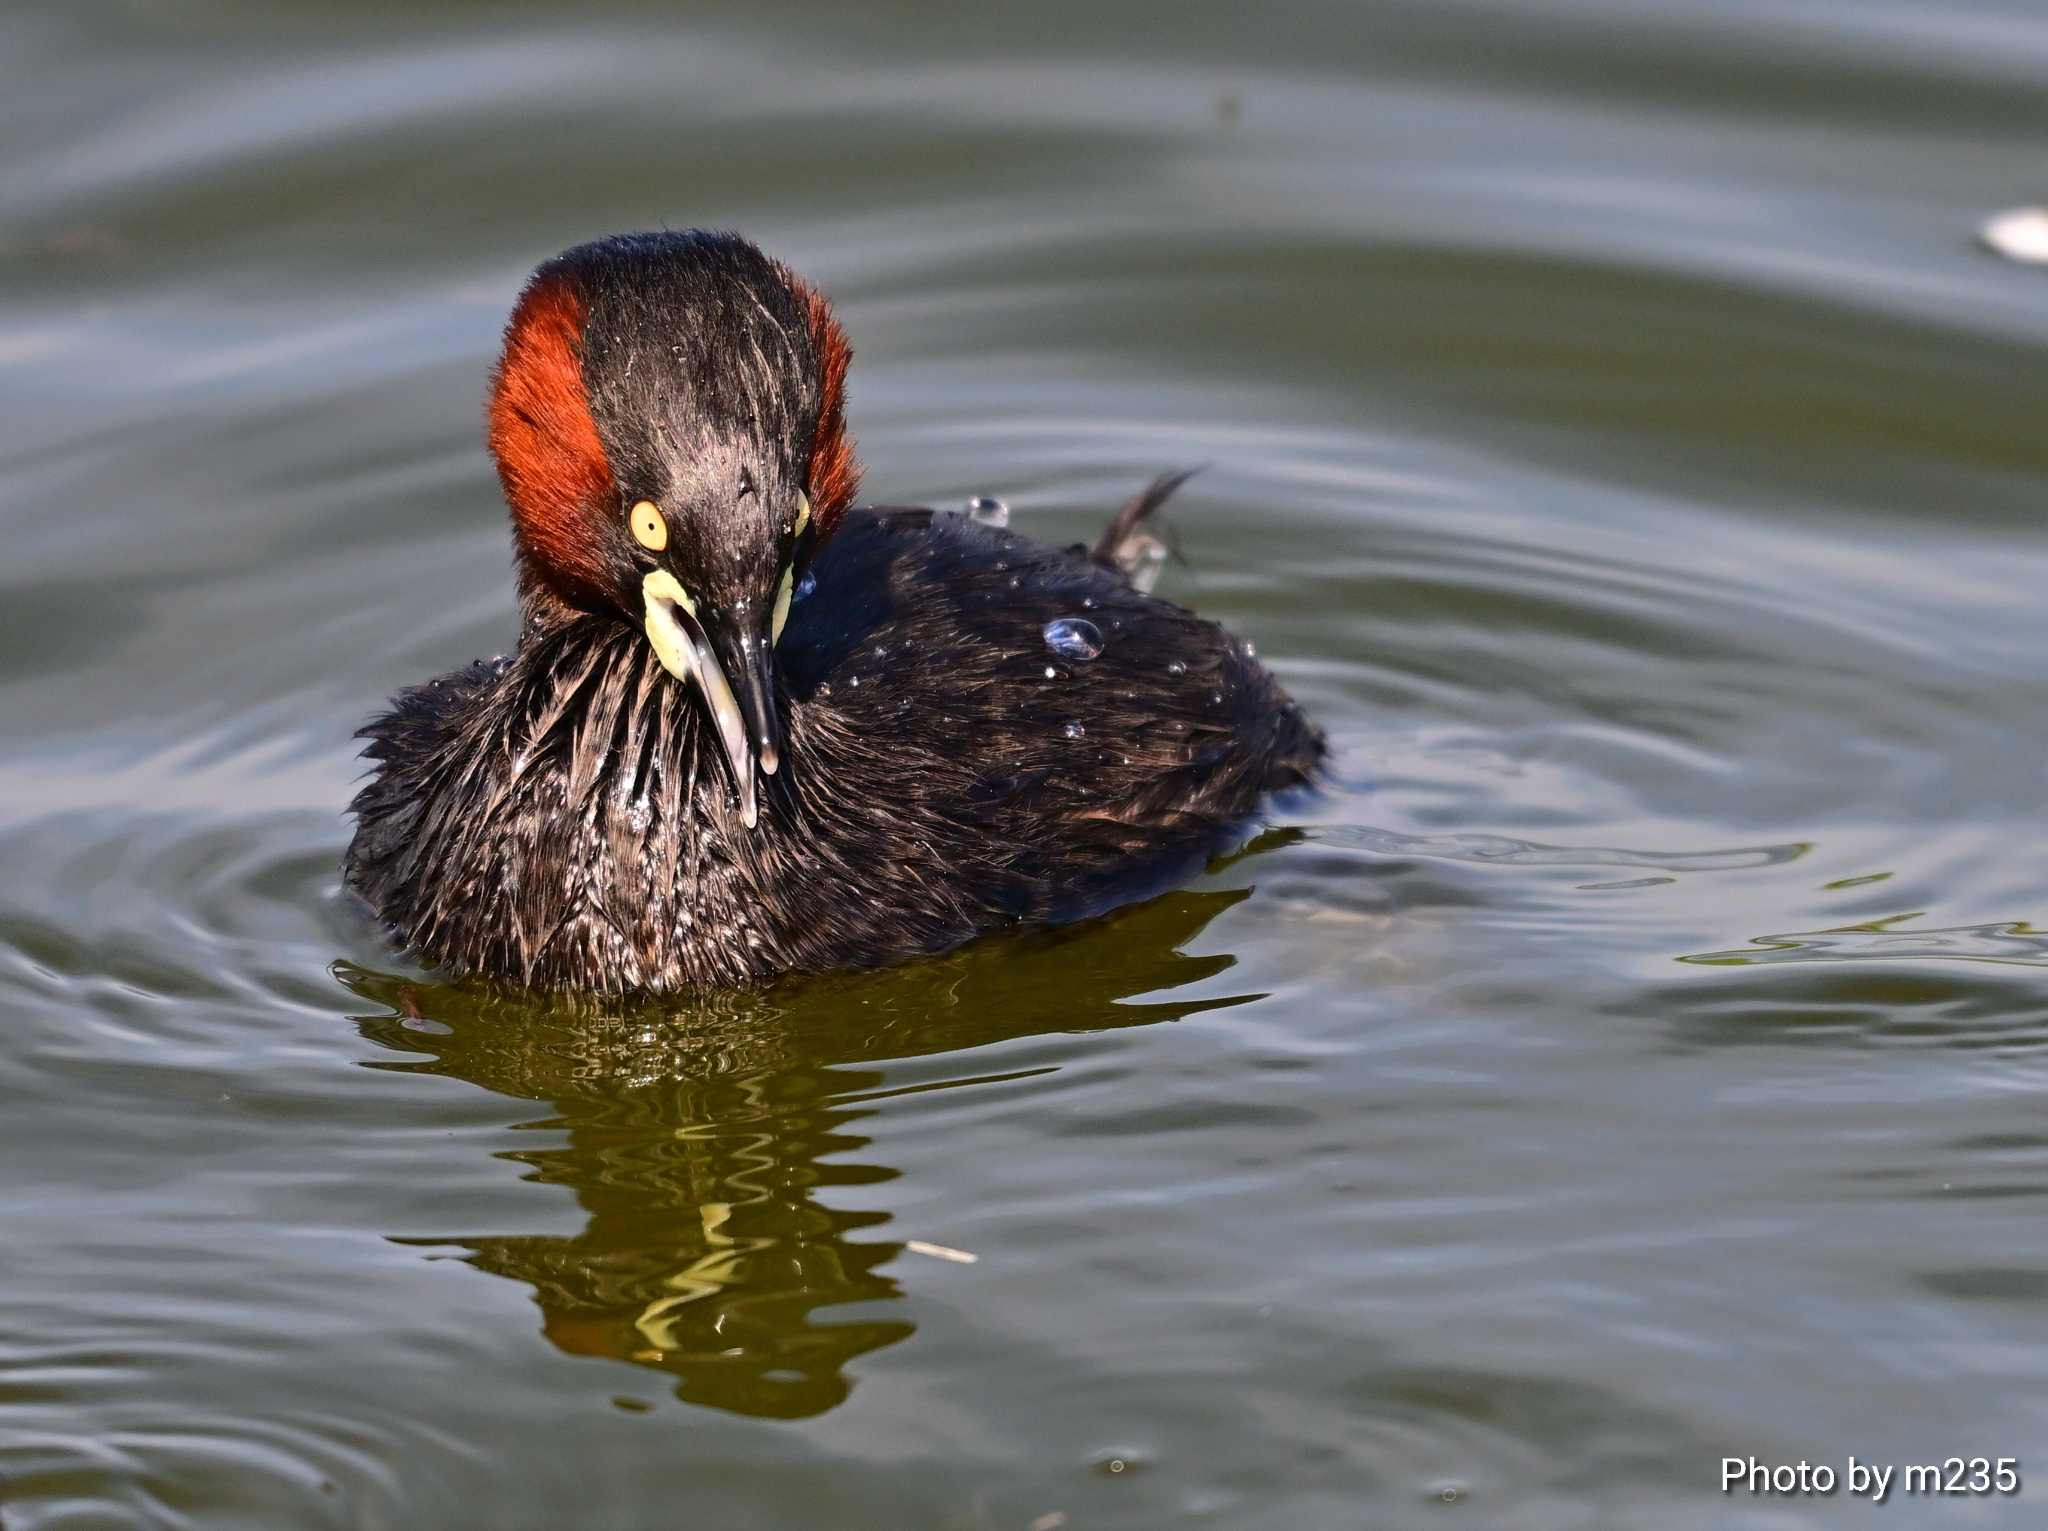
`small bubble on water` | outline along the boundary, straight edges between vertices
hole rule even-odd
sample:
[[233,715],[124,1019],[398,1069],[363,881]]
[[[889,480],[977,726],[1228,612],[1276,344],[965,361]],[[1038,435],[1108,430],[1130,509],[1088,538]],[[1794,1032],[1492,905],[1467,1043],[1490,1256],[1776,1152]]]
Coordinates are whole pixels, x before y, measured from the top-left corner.
[[1049,680],[1058,678],[1058,672],[1055,667],[1049,665],[1044,668],[1044,677]]
[[1187,667],[1185,663],[1175,659],[1167,665],[1167,673],[1172,676],[1180,676],[1185,674]]
[[1002,500],[984,495],[971,498],[966,503],[965,512],[969,519],[979,524],[995,528],[1006,528],[1009,522],[1009,508]]
[[807,571],[795,585],[792,592],[792,601],[801,601],[808,598],[816,590],[817,582],[815,574]]
[[1079,722],[1071,720],[1064,724],[1061,731],[1063,736],[1070,740],[1078,740],[1084,738],[1086,733],[1085,726]]
[[2003,212],[1986,221],[1979,230],[1979,238],[1991,250],[2011,260],[2031,264],[2048,264],[2048,208],[2024,207]]
[[1091,622],[1082,618],[1066,617],[1047,622],[1043,630],[1044,641],[1050,650],[1065,658],[1077,660],[1093,660],[1101,654],[1103,647],[1102,632]]
[[860,678],[856,675],[849,677],[850,686],[857,689],[860,685]]

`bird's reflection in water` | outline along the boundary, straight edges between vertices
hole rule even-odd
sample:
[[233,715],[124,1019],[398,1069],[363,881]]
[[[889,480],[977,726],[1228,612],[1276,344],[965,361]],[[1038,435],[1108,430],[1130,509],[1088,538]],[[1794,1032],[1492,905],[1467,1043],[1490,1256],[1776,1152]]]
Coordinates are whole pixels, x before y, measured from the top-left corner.
[[[820,1323],[820,1310],[900,1297],[899,1282],[881,1273],[905,1246],[859,1234],[889,1220],[887,1212],[850,1210],[848,1189],[892,1179],[899,1171],[853,1157],[870,1142],[854,1129],[887,1084],[882,1061],[966,1050],[1037,1034],[1147,1025],[1254,997],[1149,998],[1218,974],[1235,959],[1180,950],[1245,890],[1171,893],[1104,921],[996,941],[894,971],[789,982],[767,991],[660,1004],[546,1000],[465,984],[436,984],[341,967],[341,981],[383,1011],[360,1021],[365,1037],[408,1058],[374,1061],[372,1067],[455,1077],[502,1094],[548,1103],[565,1143],[511,1154],[541,1182],[572,1187],[589,1221],[575,1237],[460,1233],[405,1242],[466,1249],[469,1264],[534,1288],[546,1337],[565,1352],[633,1362],[671,1374],[681,1400],[748,1415],[797,1419],[829,1410],[848,1395],[851,1359],[910,1336],[909,1321],[872,1316]],[[964,1068],[958,1084],[993,1072]]]

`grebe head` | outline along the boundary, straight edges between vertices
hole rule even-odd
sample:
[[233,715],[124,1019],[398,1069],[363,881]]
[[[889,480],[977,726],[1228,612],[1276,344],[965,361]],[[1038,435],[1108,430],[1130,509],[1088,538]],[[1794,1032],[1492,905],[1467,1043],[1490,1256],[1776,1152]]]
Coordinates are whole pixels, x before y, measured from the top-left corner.
[[737,235],[693,231],[616,237],[577,247],[539,267],[515,307],[491,389],[488,437],[514,521],[523,599],[529,606],[613,616],[641,630],[667,670],[701,694],[734,775],[746,823],[757,822],[756,773],[778,770],[781,738],[774,653],[795,582],[853,499],[860,472],[843,424],[843,385],[850,349],[826,302],[815,290]]

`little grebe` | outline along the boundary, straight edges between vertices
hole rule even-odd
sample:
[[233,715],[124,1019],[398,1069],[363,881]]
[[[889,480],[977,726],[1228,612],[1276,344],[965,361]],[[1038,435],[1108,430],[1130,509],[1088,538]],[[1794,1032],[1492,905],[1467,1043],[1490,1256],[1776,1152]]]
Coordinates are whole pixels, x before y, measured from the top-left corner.
[[1095,549],[1056,550],[963,515],[851,506],[860,474],[843,421],[847,340],[820,294],[737,235],[687,231],[612,238],[575,248],[539,268],[515,307],[490,393],[489,442],[512,514],[524,627],[516,652],[410,689],[363,731],[374,774],[356,798],[346,879],[408,948],[450,971],[604,992],[722,986],[933,953],[997,928],[1085,916],[1169,885],[1223,846],[1267,792],[1311,777],[1323,738],[1244,646],[1215,625],[1133,588],[1124,575],[1144,517],[1177,481],[1163,479],[1120,514]]

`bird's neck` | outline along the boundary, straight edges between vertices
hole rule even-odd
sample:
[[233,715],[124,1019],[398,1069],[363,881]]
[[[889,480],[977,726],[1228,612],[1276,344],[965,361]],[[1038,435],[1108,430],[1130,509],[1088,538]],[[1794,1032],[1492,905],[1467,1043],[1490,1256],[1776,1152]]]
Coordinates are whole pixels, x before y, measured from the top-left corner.
[[[743,833],[732,774],[700,696],[666,670],[641,632],[615,617],[528,605],[526,629],[501,702],[514,772],[551,769],[562,783],[564,812],[623,816],[628,829],[673,830],[688,821],[703,829]],[[785,760],[799,746],[785,736]]]

